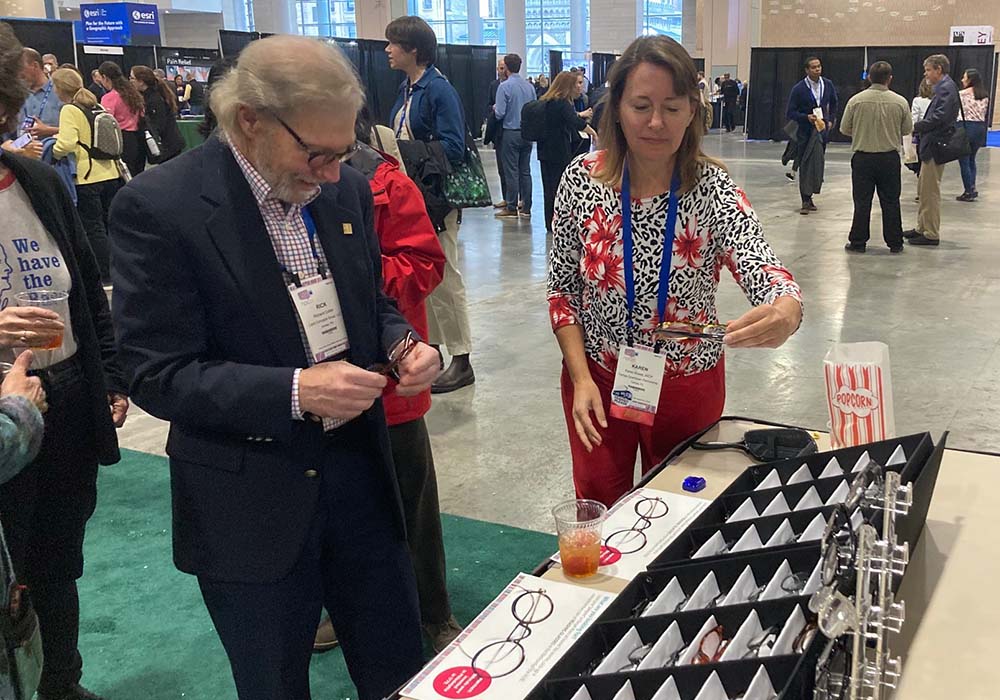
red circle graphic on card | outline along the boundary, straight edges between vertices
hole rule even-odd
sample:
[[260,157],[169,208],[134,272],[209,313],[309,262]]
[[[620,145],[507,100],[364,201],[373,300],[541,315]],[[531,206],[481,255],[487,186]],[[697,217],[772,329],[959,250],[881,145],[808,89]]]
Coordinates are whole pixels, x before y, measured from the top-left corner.
[[607,566],[617,563],[622,558],[622,554],[618,549],[604,545],[601,545],[600,556],[599,562],[600,566]]
[[454,667],[441,672],[434,678],[433,685],[434,691],[443,698],[451,700],[458,700],[475,697],[483,693],[490,687],[493,678],[485,671],[466,666],[467,667]]

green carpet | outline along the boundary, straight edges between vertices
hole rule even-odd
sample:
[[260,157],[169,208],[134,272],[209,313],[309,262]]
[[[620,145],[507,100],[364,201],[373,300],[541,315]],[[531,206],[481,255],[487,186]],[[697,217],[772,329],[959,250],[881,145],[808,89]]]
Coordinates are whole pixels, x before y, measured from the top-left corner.
[[[174,569],[171,556],[169,478],[166,459],[127,450],[120,465],[101,468],[98,507],[86,533],[86,572],[80,583],[81,609],[81,649],[84,660],[84,684],[110,700],[227,700],[236,696],[227,660],[199,594],[195,578]],[[463,625],[476,615],[518,571],[529,571],[556,548],[555,536],[447,515],[443,519],[451,598],[455,615]],[[356,697],[339,650],[313,657],[311,672],[312,696],[317,700],[337,700]]]

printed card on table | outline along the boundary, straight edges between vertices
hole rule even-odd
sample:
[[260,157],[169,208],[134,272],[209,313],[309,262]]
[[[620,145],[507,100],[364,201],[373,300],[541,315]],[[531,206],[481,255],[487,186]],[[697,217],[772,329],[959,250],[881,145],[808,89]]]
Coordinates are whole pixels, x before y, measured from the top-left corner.
[[[648,565],[671,543],[686,530],[693,520],[712,503],[708,500],[646,488],[640,488],[625,496],[611,508],[602,530],[601,565],[598,573],[621,579],[630,580],[647,569]],[[552,556],[553,561],[561,561],[557,553]]]
[[520,700],[528,695],[551,668],[615,598],[613,594],[520,573],[479,616],[469,624],[457,639],[429,663],[402,689],[401,696],[413,700],[453,700],[471,698],[482,700]]

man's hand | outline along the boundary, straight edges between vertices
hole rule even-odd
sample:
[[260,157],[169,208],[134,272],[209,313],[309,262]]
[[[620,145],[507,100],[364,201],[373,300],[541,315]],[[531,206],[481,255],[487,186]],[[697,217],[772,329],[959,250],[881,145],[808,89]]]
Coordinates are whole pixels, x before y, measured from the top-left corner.
[[59,315],[53,311],[37,307],[27,307],[11,306],[0,312],[0,348],[8,348],[14,346],[43,347],[53,342],[58,336],[64,332],[64,325]]
[[740,317],[728,323],[724,341],[728,347],[759,347],[776,348],[782,345],[797,329],[801,320],[801,304],[793,297],[780,297],[772,304],[765,304],[751,309]]
[[0,387],[0,397],[13,396],[23,396],[33,403],[43,413],[48,409],[45,392],[38,377],[28,376],[27,372],[30,368],[34,358],[32,351],[24,351],[16,359]]
[[121,428],[125,422],[127,413],[130,405],[127,396],[119,393],[109,392],[108,397],[108,401],[113,421],[116,428]]
[[380,397],[388,380],[383,375],[368,371],[344,361],[322,363],[301,371],[299,375],[299,404],[303,412],[326,418],[353,419],[372,406],[375,400]]
[[31,133],[34,139],[43,139],[58,134],[58,126],[53,127],[46,124],[39,119],[35,118],[33,126],[28,129],[29,133]]
[[814,114],[809,114],[808,113],[807,118],[809,122],[814,124],[816,122],[817,118]]
[[440,373],[440,354],[428,345],[421,342],[400,362],[398,370],[400,378],[397,388],[397,393],[402,396],[414,396],[429,388]]
[[8,140],[3,142],[0,146],[3,150],[13,154],[40,160],[43,148],[41,143],[37,141],[31,141],[23,148],[18,148],[14,147],[13,140]]
[[588,108],[581,112],[578,112],[578,116],[585,119],[590,119],[593,115],[593,108]]

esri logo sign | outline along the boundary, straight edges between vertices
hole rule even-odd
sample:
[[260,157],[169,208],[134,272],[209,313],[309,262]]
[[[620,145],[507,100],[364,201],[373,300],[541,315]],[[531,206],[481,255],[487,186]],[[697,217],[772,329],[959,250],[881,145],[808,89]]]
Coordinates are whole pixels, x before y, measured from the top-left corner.
[[152,21],[156,19],[156,12],[145,12],[138,10],[133,10],[132,15],[133,20],[138,21]]

